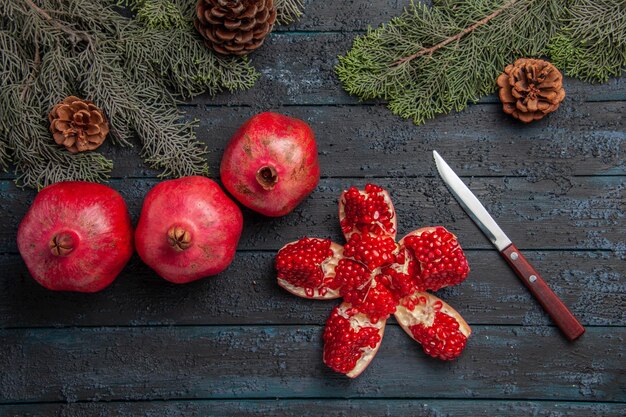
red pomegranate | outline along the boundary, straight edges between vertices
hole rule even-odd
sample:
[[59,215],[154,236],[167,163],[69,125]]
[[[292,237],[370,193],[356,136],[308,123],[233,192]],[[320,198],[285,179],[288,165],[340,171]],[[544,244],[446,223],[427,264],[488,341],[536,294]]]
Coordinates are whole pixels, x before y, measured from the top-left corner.
[[425,354],[444,360],[450,360],[460,356],[472,330],[454,309],[433,295],[423,292],[461,283],[468,275],[469,269],[466,258],[454,235],[441,226],[417,229],[396,243],[396,214],[387,190],[368,183],[363,191],[353,187],[341,193],[339,204],[340,224],[347,242],[343,247],[329,240],[307,237],[286,245],[277,253],[275,265],[278,273],[278,284],[290,292],[303,298],[322,299],[343,298],[343,303],[333,310],[324,330],[324,362],[332,369],[353,378],[359,375],[373,359],[381,343],[386,320],[393,314],[409,336],[422,345]]
[[276,217],[288,214],[307,196],[311,193],[319,182],[320,174],[316,144],[312,130],[304,121],[272,112],[265,112],[252,117],[239,128],[228,143],[221,164],[221,179],[226,189],[240,202],[247,207],[267,216]]
[[174,283],[186,283],[217,274],[227,268],[233,260],[243,225],[242,213],[237,205],[227,197],[218,184],[208,178],[197,176],[191,176],[162,182],[149,191],[144,201],[135,235],[136,250],[143,261],[165,279]]
[[40,191],[19,226],[17,238],[18,249],[34,279],[47,289],[63,291],[92,292],[99,291],[111,284],[132,255],[133,247],[132,239],[133,235],[131,222],[125,202],[116,191],[104,185],[85,182],[60,182],[47,187]]

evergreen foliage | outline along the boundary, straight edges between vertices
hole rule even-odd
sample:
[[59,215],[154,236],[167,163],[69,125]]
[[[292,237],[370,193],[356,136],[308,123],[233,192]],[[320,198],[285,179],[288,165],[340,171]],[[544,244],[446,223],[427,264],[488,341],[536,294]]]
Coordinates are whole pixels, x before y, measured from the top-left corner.
[[548,46],[549,54],[554,65],[563,70],[570,76],[593,82],[606,82],[612,76],[622,76],[626,63],[626,0],[578,0],[569,10],[564,20],[562,31],[553,38]]
[[346,91],[363,99],[385,99],[391,111],[418,124],[439,114],[462,110],[470,102],[474,102],[496,90],[495,80],[505,67],[520,57],[540,57],[552,52],[558,67],[568,70],[570,75],[585,79],[604,81],[611,75],[620,75],[625,65],[626,15],[626,2],[618,0],[435,0],[431,8],[413,0],[402,15],[376,29],[369,29],[367,34],[356,38],[352,48],[346,55],[340,57],[336,71]]
[[[182,113],[177,109],[178,97],[186,98],[205,92],[235,91],[251,87],[259,76],[247,58],[221,57],[209,51],[193,27],[195,0],[13,0],[0,2],[0,168],[7,170],[12,162],[17,172],[17,184],[40,188],[61,180],[80,180],[103,181],[108,177],[114,163],[96,151],[73,155],[55,144],[48,130],[47,114],[54,105],[71,94],[92,101],[105,111],[111,125],[109,139],[122,146],[130,146],[134,136],[138,137],[142,145],[141,154],[148,165],[161,171],[162,176],[181,176],[207,173],[206,147],[196,140],[193,123],[184,121]],[[281,14],[283,22],[298,17],[300,0],[282,0]],[[128,5],[136,15],[132,18],[121,14],[115,5]]]

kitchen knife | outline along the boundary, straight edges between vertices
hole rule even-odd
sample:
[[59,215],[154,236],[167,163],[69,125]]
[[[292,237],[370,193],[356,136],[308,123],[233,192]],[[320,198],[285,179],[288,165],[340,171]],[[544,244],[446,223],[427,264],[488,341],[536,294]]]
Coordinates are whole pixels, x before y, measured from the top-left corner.
[[447,185],[454,196],[469,216],[496,247],[522,281],[569,340],[573,341],[583,334],[585,329],[558,297],[548,286],[541,276],[526,259],[501,229],[476,197],[435,150],[433,153],[439,174]]

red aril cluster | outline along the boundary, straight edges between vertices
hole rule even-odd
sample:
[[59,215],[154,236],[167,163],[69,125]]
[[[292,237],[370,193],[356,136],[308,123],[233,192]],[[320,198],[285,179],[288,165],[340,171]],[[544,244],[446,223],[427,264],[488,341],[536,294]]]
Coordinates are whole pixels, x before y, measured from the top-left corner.
[[357,376],[364,370],[376,353],[381,343],[384,330],[385,322],[373,323],[368,320],[367,316],[355,313],[348,303],[343,303],[335,308],[328,319],[323,334],[324,346],[323,361],[332,369],[353,378]]
[[396,243],[396,214],[387,191],[376,185],[368,184],[363,191],[353,187],[343,192],[338,203],[341,228],[347,241],[343,248],[327,239],[305,238],[281,248],[276,258],[279,285],[291,292],[305,298],[330,298],[343,297],[344,302],[334,310],[326,325],[324,336],[324,361],[329,367],[350,377],[358,375],[372,360],[380,343],[377,334],[382,338],[382,329],[388,317],[393,314],[406,332],[422,345],[426,354],[443,359],[453,359],[460,354],[471,331],[459,314],[438,298],[422,291],[435,290],[462,282],[470,272],[467,262],[455,236],[441,226],[418,229]]
[[410,336],[420,344],[428,355],[444,360],[451,360],[456,358],[462,353],[471,331],[464,319],[450,306],[432,294],[417,292],[400,300],[395,316],[396,320]]
[[398,302],[398,297],[386,286],[382,280],[383,275],[377,275],[374,280],[362,289],[356,289],[346,292],[343,296],[345,301],[351,303],[356,311],[367,315],[372,322],[376,323],[381,320],[386,320],[390,315],[394,313]]
[[384,235],[376,236],[368,233],[364,234],[354,233],[344,247],[344,256],[351,257],[367,266],[368,269],[373,270],[382,266],[395,262],[395,253],[397,250],[397,245],[392,237]]
[[327,239],[304,238],[298,241],[287,244],[278,253],[274,262],[278,273],[278,284],[289,292],[301,297],[317,299],[330,299],[339,297],[338,286],[335,279],[337,265],[342,258],[343,247]]
[[404,237],[401,242],[408,250],[410,260],[416,261],[418,267],[415,273],[415,278],[419,289],[436,291],[444,287],[458,284],[464,280],[469,272],[469,266],[462,250],[455,236],[440,225],[439,227],[419,229]]
[[335,270],[338,269],[337,262],[338,258],[337,254],[341,252],[341,247],[328,239],[304,238],[296,242],[287,245],[281,249],[276,257],[275,264],[278,274],[279,284],[292,292],[296,291],[296,295],[304,296],[310,298],[337,298],[335,279]]
[[388,193],[380,187],[372,184],[367,184],[364,190],[360,190],[353,186],[341,194],[339,206],[339,215],[341,228],[347,240],[355,233],[371,233],[375,235],[387,235],[395,239],[396,231],[396,220],[395,211]]
[[409,327],[415,340],[422,344],[424,351],[429,355],[444,360],[450,360],[454,359],[460,355],[466,344],[467,338],[459,329],[459,323],[452,317],[440,312],[436,312],[432,326],[428,327],[422,323]]

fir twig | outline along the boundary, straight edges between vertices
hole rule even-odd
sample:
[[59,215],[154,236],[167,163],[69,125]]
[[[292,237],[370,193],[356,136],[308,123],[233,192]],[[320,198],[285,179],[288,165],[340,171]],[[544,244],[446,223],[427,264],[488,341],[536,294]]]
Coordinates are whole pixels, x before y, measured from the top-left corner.
[[301,0],[275,0],[274,3],[277,9],[277,20],[278,24],[282,25],[286,25],[294,22],[300,18],[302,14],[303,5]]
[[351,50],[339,58],[336,71],[344,89],[362,99],[386,99],[391,111],[418,124],[439,114],[460,110],[496,89],[495,80],[507,65],[522,57],[539,57],[551,53],[558,67],[579,78],[605,81],[611,75],[621,75],[626,61],[626,2],[618,0],[434,0],[431,8],[413,0],[403,14],[355,39]]
[[459,40],[479,27],[488,23],[494,18],[501,14],[505,10],[515,4],[518,0],[512,0],[495,10],[489,15],[454,35],[449,37],[446,39],[431,47],[424,48],[409,56],[398,59],[393,65],[396,66],[410,61],[424,55],[430,55],[449,44]]
[[559,68],[566,71],[567,75],[580,78],[586,81],[606,82],[612,76],[621,76],[626,66],[626,1],[612,0],[578,0],[573,6],[568,9],[568,13],[564,20],[565,25],[560,33],[553,37],[548,47],[549,54],[554,64]]
[[[76,95],[93,101],[105,111],[111,125],[110,139],[117,145],[130,146],[135,136],[141,141],[143,158],[151,167],[161,170],[161,176],[181,176],[207,173],[206,146],[196,139],[193,122],[185,121],[184,115],[176,107],[178,97],[189,97],[205,92],[212,94],[225,90],[232,91],[251,87],[259,76],[247,58],[232,58],[217,56],[207,49],[193,27],[195,0],[14,0],[0,2],[0,168],[7,169],[11,161],[15,164],[18,184],[39,188],[60,180],[81,180],[101,181],[108,179],[113,163],[96,151],[73,155],[54,143],[48,129],[47,115],[51,108],[68,95]],[[282,0],[282,16],[297,16],[299,0]],[[113,6],[123,3],[134,9],[136,18],[122,16]]]

